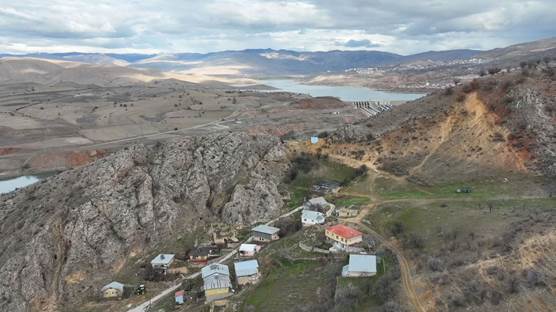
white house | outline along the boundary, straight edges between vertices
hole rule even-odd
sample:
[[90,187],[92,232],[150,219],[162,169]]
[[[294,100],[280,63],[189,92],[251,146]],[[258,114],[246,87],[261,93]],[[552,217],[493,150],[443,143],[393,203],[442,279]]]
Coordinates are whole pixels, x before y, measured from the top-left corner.
[[117,282],[114,281],[104,286],[101,290],[103,298],[107,298],[108,299],[113,298],[117,298],[122,297],[124,290],[124,284]]
[[349,254],[349,261],[348,265],[344,266],[342,270],[342,277],[357,277],[374,276],[377,272],[376,256],[372,255],[363,255]]
[[238,285],[243,285],[247,284],[254,283],[259,279],[260,275],[258,270],[259,266],[257,260],[255,259],[253,260],[243,261],[234,263],[234,267]]
[[301,216],[301,220],[303,225],[305,226],[317,224],[324,224],[325,222],[325,217],[323,213],[315,211],[307,210],[303,210]]
[[174,254],[160,254],[154,258],[151,262],[152,268],[158,270],[166,270],[170,267],[174,260],[175,256]]
[[260,251],[261,248],[262,247],[256,244],[251,244],[243,243],[245,244],[241,244],[239,248],[239,255],[243,257],[254,257],[257,252]]

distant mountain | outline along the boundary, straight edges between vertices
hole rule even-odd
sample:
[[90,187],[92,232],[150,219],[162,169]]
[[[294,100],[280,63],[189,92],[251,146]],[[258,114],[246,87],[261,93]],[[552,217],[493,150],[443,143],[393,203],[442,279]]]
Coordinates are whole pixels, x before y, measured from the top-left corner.
[[493,62],[514,61],[520,61],[536,59],[541,59],[546,56],[550,56],[552,57],[556,55],[556,37],[547,39],[513,45],[503,48],[498,48],[491,50],[482,52],[477,55],[477,57]]
[[[401,55],[393,53],[378,51],[341,51],[303,52],[288,50],[260,49],[251,49],[235,51],[225,51],[206,53],[144,54],[90,53],[43,53],[22,55],[18,57],[31,57],[99,64],[112,64],[144,69],[152,69],[164,71],[186,71],[198,68],[216,66],[234,68],[243,75],[251,76],[312,75],[330,72],[341,72],[353,68],[385,67],[413,63],[425,62],[442,64],[447,62],[468,60],[473,58],[482,59],[482,64],[493,62],[518,62],[523,59],[541,58],[547,55],[556,55],[556,37],[487,51],[461,49],[442,51],[431,51],[410,55]],[[0,53],[0,57],[10,55]]]

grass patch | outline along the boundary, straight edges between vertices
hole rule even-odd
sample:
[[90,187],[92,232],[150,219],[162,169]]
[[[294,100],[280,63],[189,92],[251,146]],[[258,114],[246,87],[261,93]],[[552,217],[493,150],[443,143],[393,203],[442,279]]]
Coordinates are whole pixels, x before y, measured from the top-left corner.
[[318,182],[324,180],[331,180],[343,183],[347,183],[356,177],[356,169],[339,163],[310,156],[304,156],[311,158],[303,160],[306,162],[311,162],[311,165],[303,164],[303,167],[293,169],[296,173],[294,178],[288,183],[287,187],[290,194],[290,199],[287,206],[291,209],[298,207],[303,204],[303,200],[311,195],[311,187]]
[[354,206],[360,206],[368,204],[371,200],[367,197],[355,196],[347,196],[343,197],[339,197],[335,198],[332,200],[334,204],[338,207],[348,207],[353,205]]
[[[545,199],[525,199],[493,200],[485,201],[480,199],[464,200],[435,200],[419,202],[402,202],[382,204],[367,217],[373,228],[387,236],[393,235],[396,230],[394,228],[401,225],[402,231],[407,234],[414,234],[423,239],[425,251],[432,251],[439,247],[442,243],[441,233],[449,231],[467,235],[471,233],[494,237],[500,234],[509,223],[525,216],[534,211],[542,211],[553,210],[556,205],[556,199],[552,198]],[[491,213],[489,205],[493,207]]]
[[[377,177],[372,187],[380,198],[387,200],[392,199],[414,199],[437,198],[465,198],[486,199],[510,197],[525,196],[535,192],[534,190],[540,188],[539,186],[543,184],[542,178],[519,175],[511,176],[508,180],[499,179],[450,183],[428,186],[422,186],[414,183],[403,181],[399,181],[385,177]],[[464,187],[469,187],[473,191],[470,193],[457,193],[456,190]]]
[[266,273],[261,283],[254,289],[247,293],[244,301],[242,310],[252,309],[255,311],[286,311],[291,310],[292,302],[299,305],[310,304],[317,304],[317,298],[320,293],[332,292],[331,286],[335,284],[334,280],[340,269],[340,265],[334,262],[325,264],[317,261],[292,261],[278,258],[269,272]]

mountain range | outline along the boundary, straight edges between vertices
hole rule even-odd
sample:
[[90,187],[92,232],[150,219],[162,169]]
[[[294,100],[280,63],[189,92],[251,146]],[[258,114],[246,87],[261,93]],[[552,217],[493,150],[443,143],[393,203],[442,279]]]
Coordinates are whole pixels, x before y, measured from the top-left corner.
[[305,52],[286,50],[262,49],[251,49],[236,51],[225,51],[206,53],[147,54],[87,53],[72,52],[68,53],[37,53],[21,55],[0,54],[0,57],[36,58],[77,62],[105,65],[111,64],[127,66],[139,69],[148,69],[162,71],[186,71],[201,67],[234,67],[241,75],[252,76],[310,75],[333,72],[341,72],[355,68],[371,68],[375,67],[386,68],[402,64],[409,64],[423,61],[436,63],[440,65],[451,62],[475,60],[478,64],[492,63],[503,65],[507,62],[517,62],[530,59],[540,59],[546,56],[554,56],[556,52],[556,37],[487,51],[463,49],[440,51],[431,51],[409,55],[402,55],[388,52],[363,50],[359,51],[327,51]]

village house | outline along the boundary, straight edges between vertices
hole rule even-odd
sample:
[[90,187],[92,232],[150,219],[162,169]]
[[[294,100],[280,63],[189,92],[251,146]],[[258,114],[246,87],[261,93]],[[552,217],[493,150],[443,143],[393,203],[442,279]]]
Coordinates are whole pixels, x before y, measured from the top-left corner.
[[258,268],[260,268],[256,259],[252,260],[237,262],[234,263],[234,267],[238,285],[243,285],[256,283],[255,282],[259,279],[260,275]]
[[334,181],[321,181],[312,186],[312,192],[323,195],[331,193],[337,193],[341,187],[341,183]]
[[334,204],[328,202],[324,197],[315,197],[317,198],[312,198],[305,202],[304,205],[304,209],[322,212],[328,217],[330,217],[333,213],[335,209],[335,205],[332,205]]
[[124,284],[117,282],[114,281],[106,285],[101,289],[102,295],[103,298],[108,299],[122,298],[124,291]]
[[221,255],[220,248],[216,246],[198,246],[190,251],[188,254],[188,258],[191,263],[198,264],[206,264],[210,259],[219,257]]
[[201,269],[201,274],[203,281],[206,300],[207,302],[211,302],[222,299],[226,298],[232,294],[231,289],[232,287],[230,279],[228,266],[220,264],[213,264],[206,266]]
[[350,208],[352,207],[346,208],[345,207],[338,210],[338,217],[342,218],[346,218],[355,217],[359,214],[359,210],[355,208]]
[[170,267],[174,261],[175,255],[173,254],[160,254],[154,258],[151,262],[151,267],[155,270],[166,272]]
[[372,276],[376,275],[377,271],[376,256],[372,255],[363,255],[349,254],[349,261],[348,265],[344,266],[342,270],[342,277],[363,277]]
[[356,244],[362,241],[362,233],[354,229],[344,225],[339,224],[332,226],[328,227],[325,231],[325,236],[330,239],[337,243],[338,247],[343,248]]
[[276,240],[280,239],[278,234],[280,229],[278,228],[266,225],[258,225],[252,229],[252,232],[253,240],[263,242],[268,242]]
[[324,224],[325,222],[325,217],[323,213],[315,211],[307,210],[303,210],[301,216],[302,225],[305,226],[313,225],[318,224]]
[[245,244],[241,244],[239,248],[239,256],[242,257],[254,257],[257,252],[260,251],[261,247],[261,246],[255,244],[251,244],[243,243]]

